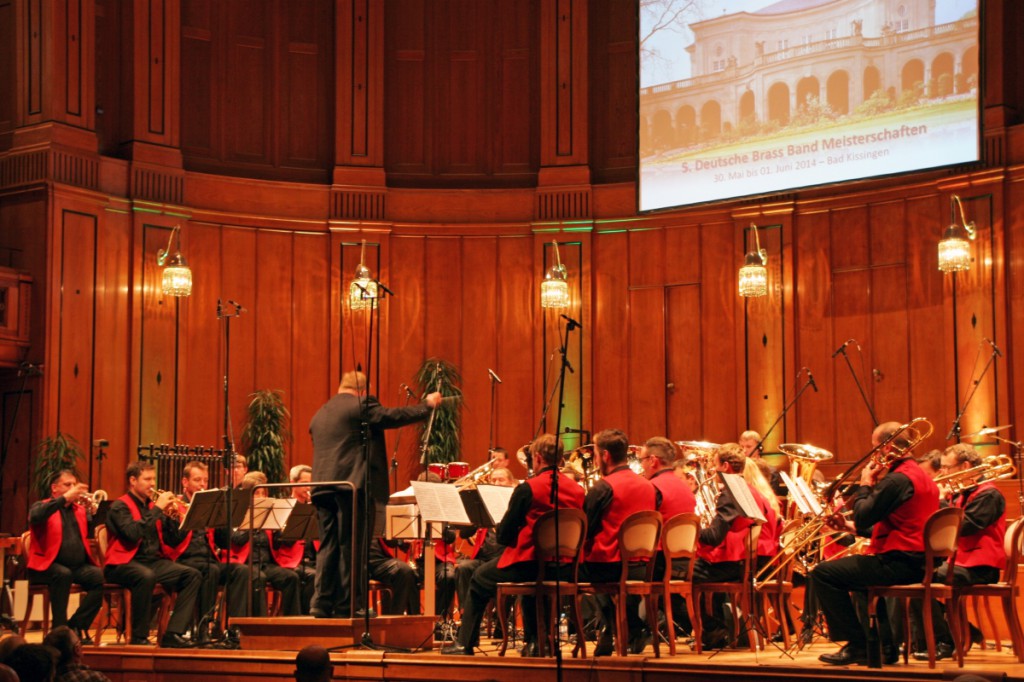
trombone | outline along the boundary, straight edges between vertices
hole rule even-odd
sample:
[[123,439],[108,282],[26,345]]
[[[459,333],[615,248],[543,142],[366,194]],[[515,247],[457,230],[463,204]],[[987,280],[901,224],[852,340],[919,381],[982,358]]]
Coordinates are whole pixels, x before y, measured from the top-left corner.
[[790,540],[755,576],[755,589],[770,582],[791,562],[798,556],[809,556],[809,549],[815,541],[819,541],[834,531],[823,532],[829,520],[835,516],[838,510],[835,500],[836,494],[852,475],[869,461],[883,468],[904,457],[933,433],[933,426],[926,418],[915,418],[910,422],[903,424],[880,443],[853,464],[842,474],[830,483],[823,493],[822,511],[811,517],[791,536]]
[[933,481],[938,485],[944,485],[955,495],[975,486],[983,480],[991,481],[1009,478],[1016,474],[1016,468],[1010,456],[1005,454],[997,454],[984,457],[979,465],[959,471],[938,476]]

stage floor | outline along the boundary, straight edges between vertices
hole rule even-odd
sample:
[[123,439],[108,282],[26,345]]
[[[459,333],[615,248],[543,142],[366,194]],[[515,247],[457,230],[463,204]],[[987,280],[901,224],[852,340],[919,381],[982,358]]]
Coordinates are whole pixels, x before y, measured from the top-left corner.
[[[565,648],[561,680],[571,682],[638,682],[715,681],[776,679],[791,682],[833,679],[885,681],[894,680],[951,680],[962,674],[973,674],[987,680],[1024,680],[1024,664],[1018,664],[1010,649],[971,650],[962,669],[950,660],[939,661],[933,671],[923,662],[900,663],[877,670],[859,666],[829,667],[817,661],[818,654],[836,650],[835,645],[819,640],[790,658],[772,646],[765,651],[733,650],[697,655],[681,644],[675,657],[670,657],[663,645],[661,658],[655,658],[651,646],[638,656],[572,659],[570,647]],[[277,647],[231,651],[209,650],[176,650],[110,645],[86,648],[87,664],[104,672],[115,682],[194,682],[216,676],[220,682],[255,679],[286,682],[292,679],[294,653],[300,643],[290,639],[288,627],[280,623]],[[349,647],[333,652],[334,679],[388,681],[467,681],[524,682],[524,675],[532,682],[555,682],[558,678],[554,659],[523,658],[511,650],[504,658],[496,655],[501,641],[484,640],[482,649],[473,656],[443,656],[436,650],[404,653]]]

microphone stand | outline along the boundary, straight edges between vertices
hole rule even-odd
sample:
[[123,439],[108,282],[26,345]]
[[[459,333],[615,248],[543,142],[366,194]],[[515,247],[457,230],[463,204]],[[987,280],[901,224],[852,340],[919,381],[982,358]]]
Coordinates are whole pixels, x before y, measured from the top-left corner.
[[[222,461],[225,473],[226,537],[227,551],[230,552],[232,533],[232,492],[234,488],[233,472],[235,461],[235,453],[230,418],[229,387],[230,367],[230,319],[240,316],[243,308],[232,301],[226,301],[233,310],[227,311],[219,298],[217,305],[217,318],[224,321],[225,360],[223,382],[223,454]],[[225,610],[225,634],[230,634],[230,609]],[[251,616],[252,591],[250,588],[248,598],[250,606],[249,612]]]
[[801,387],[789,403],[784,406],[783,410],[769,428],[765,434],[758,443],[755,449],[762,452],[762,445],[775,428],[806,390],[809,387],[813,384],[813,379],[809,378]]
[[490,385],[490,395],[489,438],[488,457],[490,458],[495,445],[495,414],[497,379],[493,372],[489,372]]
[[846,344],[844,343],[833,355],[833,360],[837,354],[842,354],[843,357],[860,394],[871,416],[874,426],[878,427],[879,423],[874,408],[869,400],[863,387],[858,377],[846,352]]
[[[398,461],[397,457],[401,440],[402,431],[399,430],[395,440],[395,445],[391,462],[392,490],[398,490],[397,480],[398,466]],[[405,395],[405,406],[408,406],[415,395],[406,388]]]
[[959,409],[949,432],[946,437],[946,441],[955,438],[959,443],[960,438],[961,428],[960,421],[977,390],[983,378],[993,364],[999,352],[998,349],[993,349],[977,380],[974,380],[971,388],[966,398],[963,406]]

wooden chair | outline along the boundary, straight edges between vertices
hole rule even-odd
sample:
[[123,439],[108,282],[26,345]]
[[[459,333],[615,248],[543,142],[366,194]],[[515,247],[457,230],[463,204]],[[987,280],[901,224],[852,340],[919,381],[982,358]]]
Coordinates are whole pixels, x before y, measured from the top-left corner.
[[[707,603],[714,593],[724,593],[729,596],[734,607],[733,628],[733,642],[739,638],[740,613],[749,613],[751,600],[750,589],[753,567],[751,559],[756,557],[757,544],[761,529],[759,525],[751,525],[746,532],[744,540],[744,554],[742,560],[742,579],[738,582],[716,582],[694,583],[692,589],[694,604],[692,611],[696,654],[702,653],[702,641],[703,627],[701,602],[702,596]],[[751,651],[756,651],[756,637],[749,637]]]
[[[115,623],[117,640],[124,638],[126,643],[130,641],[131,631],[130,623],[131,605],[131,590],[119,584],[111,583],[103,583],[103,602],[100,621],[94,637],[94,643],[96,647],[100,646],[103,632],[109,628],[111,616],[117,610],[121,616]],[[154,588],[153,597],[159,600],[157,624],[157,642],[163,638],[175,598],[174,593],[169,593],[158,583]],[[98,525],[95,530],[98,552],[97,560],[104,566],[109,542],[108,533],[105,525]]]
[[[692,576],[700,527],[700,516],[694,513],[683,513],[674,516],[664,523],[661,536],[661,548],[665,563],[665,571],[661,581],[653,584],[652,592],[655,597],[654,601],[656,607],[658,598],[662,599],[666,616],[666,623],[670,656],[676,656],[675,624],[671,596],[677,594],[685,598],[691,622],[693,621]],[[687,574],[684,580],[673,579],[672,574],[673,560],[688,560]]]
[[[1022,540],[1024,540],[1024,519],[1018,519],[1010,525],[1004,538],[1004,550],[1007,556],[1007,562],[1001,582],[992,584],[980,584],[954,588],[952,604],[957,613],[961,630],[957,652],[958,666],[963,666],[964,642],[968,641],[968,622],[966,606],[968,598],[975,599],[981,598],[987,603],[989,597],[1000,598],[1004,616],[1009,630],[1014,653],[1018,661],[1024,663],[1024,636],[1018,612],[1015,606],[1020,593],[1018,578],[1019,563],[1022,558]],[[1000,650],[998,633],[996,635],[997,650]]]
[[[518,597],[537,597],[537,619],[538,653],[542,656],[547,655],[548,646],[553,653],[558,645],[558,622],[560,611],[560,598],[570,597],[572,601],[572,614],[577,630],[577,640],[573,652],[574,658],[581,653],[586,658],[586,649],[577,578],[587,526],[586,515],[582,510],[560,508],[557,513],[557,529],[558,541],[556,545],[556,517],[554,509],[540,516],[534,527],[534,540],[537,565],[537,580],[532,582],[498,583],[495,601],[503,636],[499,656],[505,656],[511,627],[507,621],[509,612],[507,599]],[[558,581],[557,600],[556,595],[556,581],[547,577],[548,565],[556,562],[560,563],[569,562],[570,579]],[[545,625],[542,605],[546,602],[548,606],[548,617]]]
[[[769,581],[756,585],[754,597],[759,602],[759,610],[766,634],[771,632],[768,621],[768,606],[773,610],[781,632],[784,646],[787,651],[790,646],[790,625],[799,622],[799,617],[792,597],[794,588],[792,579],[795,561],[788,561],[784,568],[776,572],[775,576]],[[805,522],[801,519],[792,519],[785,524],[780,535],[785,538],[792,533]]]
[[[48,585],[40,584],[29,584],[24,616],[19,628],[20,635],[24,637],[30,623],[34,605],[37,597],[42,600],[42,609],[41,632],[44,637],[49,633],[51,619],[50,596],[50,589]],[[21,536],[20,540],[23,565],[27,566],[29,557],[31,536],[30,531],[25,531]],[[72,584],[70,594],[82,594],[80,586]]]
[[[581,594],[604,594],[610,596],[615,606],[616,616],[615,642],[617,654],[624,657],[627,653],[628,628],[627,619],[627,597],[640,595],[644,599],[650,631],[654,635],[653,644],[656,658],[660,656],[657,621],[657,611],[655,604],[653,582],[654,559],[658,551],[658,544],[661,537],[662,518],[659,511],[639,511],[628,516],[619,528],[618,545],[622,563],[620,579],[613,583],[580,583]],[[630,564],[642,561],[646,563],[646,574],[644,580],[629,580],[628,573]]]
[[[956,548],[960,525],[964,510],[955,506],[938,510],[929,517],[924,527],[925,555],[924,566],[926,567],[923,582],[914,584],[870,587],[867,594],[869,619],[873,622],[877,612],[878,599],[893,597],[902,601],[904,616],[904,633],[911,633],[909,599],[922,599],[922,623],[927,647],[929,668],[935,668],[935,639],[932,627],[932,612],[933,600],[938,599],[946,603],[955,650],[962,646],[958,608],[952,608],[953,589],[952,582]],[[934,570],[930,567],[937,566],[943,558],[950,563],[945,583],[933,583]],[[904,648],[904,662],[908,662],[909,646]]]

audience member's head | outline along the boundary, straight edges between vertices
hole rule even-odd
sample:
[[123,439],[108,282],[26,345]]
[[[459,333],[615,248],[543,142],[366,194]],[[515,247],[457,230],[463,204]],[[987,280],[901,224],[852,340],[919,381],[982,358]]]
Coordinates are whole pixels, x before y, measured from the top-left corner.
[[294,674],[296,682],[327,682],[331,679],[333,672],[333,666],[330,660],[329,652],[323,647],[319,645],[308,645],[298,652],[295,660],[296,666]]
[[50,647],[42,644],[24,644],[13,651],[5,662],[18,676],[21,681],[44,682],[51,682],[55,679],[57,652]]
[[6,660],[13,651],[27,642],[21,635],[13,633],[0,637],[0,663],[6,663]]
[[81,658],[82,652],[80,639],[72,629],[66,626],[59,626],[51,630],[43,640],[43,644],[51,647],[58,652],[57,665],[59,669],[64,668],[71,664],[79,662]]
[[4,664],[0,664],[0,682],[20,682],[19,678],[16,672],[8,666]]

